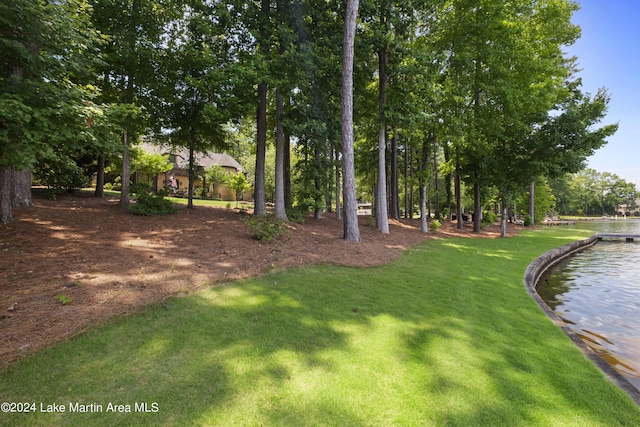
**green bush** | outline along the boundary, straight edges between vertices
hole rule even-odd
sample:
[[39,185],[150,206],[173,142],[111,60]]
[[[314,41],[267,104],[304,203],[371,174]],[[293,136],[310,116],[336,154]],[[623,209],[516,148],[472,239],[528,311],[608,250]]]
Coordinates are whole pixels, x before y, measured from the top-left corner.
[[163,192],[155,193],[143,192],[139,192],[136,199],[136,203],[129,206],[129,209],[133,214],[145,216],[152,216],[172,214],[177,212],[177,209],[172,202],[164,198]]
[[286,237],[286,224],[281,220],[270,214],[258,217],[248,216],[244,221],[249,227],[252,235],[257,239],[261,241],[270,241]]
[[430,230],[435,232],[436,231],[442,226],[442,224],[439,220],[435,219],[433,220],[432,220],[429,226],[429,228]]
[[287,218],[292,222],[300,224],[304,224],[307,216],[309,212],[309,208],[306,206],[301,206],[297,205],[290,208],[286,209]]
[[482,221],[481,221],[483,226],[487,226],[491,225],[497,220],[497,216],[494,212],[490,211],[488,211],[483,213]]
[[526,215],[524,219],[524,226],[531,226],[533,223],[532,219],[530,215]]

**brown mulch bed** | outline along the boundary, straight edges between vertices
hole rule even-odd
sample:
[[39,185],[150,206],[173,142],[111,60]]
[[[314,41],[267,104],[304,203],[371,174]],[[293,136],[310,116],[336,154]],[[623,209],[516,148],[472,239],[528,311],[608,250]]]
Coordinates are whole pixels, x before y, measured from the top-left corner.
[[[151,304],[160,302],[170,296],[187,294],[201,288],[262,274],[270,270],[313,263],[321,263],[365,267],[387,263],[398,257],[403,250],[428,238],[454,236],[476,237],[468,226],[458,231],[453,223],[447,223],[436,233],[421,234],[419,220],[391,221],[389,235],[380,234],[368,218],[360,217],[361,244],[342,241],[342,224],[332,213],[319,220],[308,218],[304,224],[291,224],[288,239],[263,244],[253,238],[238,211],[211,207],[180,208],[178,214],[160,217],[138,217],[121,208],[115,198],[95,198],[82,193],[51,200],[35,197],[34,207],[14,210],[15,222],[0,228],[0,371],[20,358],[119,316],[136,312]],[[494,225],[480,233],[480,237],[499,237],[499,228]],[[56,296],[71,299],[64,305]],[[509,235],[518,231],[515,227],[509,229]]]

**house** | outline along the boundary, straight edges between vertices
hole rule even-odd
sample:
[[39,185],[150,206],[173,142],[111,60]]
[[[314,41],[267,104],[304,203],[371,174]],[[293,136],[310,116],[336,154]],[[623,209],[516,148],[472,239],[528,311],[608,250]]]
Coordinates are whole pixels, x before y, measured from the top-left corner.
[[628,215],[640,216],[640,198],[636,198],[634,204],[630,206],[626,204],[623,204],[619,206],[618,213],[619,215],[623,215],[630,216]]
[[[187,149],[177,150],[148,143],[142,143],[141,148],[150,153],[167,155],[171,163],[173,163],[173,168],[167,172],[157,175],[153,184],[154,189],[165,188],[171,187],[174,180],[176,193],[181,196],[186,196],[188,189],[188,171],[189,153]],[[198,189],[203,187],[203,181],[201,177],[206,169],[214,165],[219,165],[230,174],[235,174],[238,172],[246,173],[246,171],[239,162],[226,153],[219,153],[212,152],[208,153],[195,153],[195,161],[199,174],[194,183],[194,194],[199,194]],[[234,190],[224,184],[213,186],[205,181],[204,185],[207,187],[207,198],[218,199],[228,201],[236,201],[236,194]],[[243,195],[243,199],[247,201],[247,196],[251,194],[251,191]]]

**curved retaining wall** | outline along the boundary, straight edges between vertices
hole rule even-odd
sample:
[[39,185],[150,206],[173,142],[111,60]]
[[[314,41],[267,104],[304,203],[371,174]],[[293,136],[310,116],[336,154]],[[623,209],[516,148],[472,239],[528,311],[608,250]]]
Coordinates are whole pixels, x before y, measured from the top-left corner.
[[588,358],[600,369],[604,372],[606,376],[623,390],[640,406],[640,391],[636,388],[625,378],[599,356],[573,331],[569,327],[542,299],[537,292],[536,287],[541,276],[552,266],[570,255],[593,245],[599,240],[596,234],[588,238],[573,242],[547,252],[542,255],[532,262],[526,269],[524,279],[524,284],[526,289],[529,294],[552,322],[564,332],[584,354]]

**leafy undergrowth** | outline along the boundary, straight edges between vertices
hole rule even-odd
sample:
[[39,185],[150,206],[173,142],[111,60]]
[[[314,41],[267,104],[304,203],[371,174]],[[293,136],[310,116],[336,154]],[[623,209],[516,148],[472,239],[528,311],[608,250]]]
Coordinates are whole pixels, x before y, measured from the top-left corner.
[[[554,229],[524,233],[521,237],[505,239],[432,239],[406,251],[399,260],[387,266],[367,269],[318,266],[280,271],[259,278],[213,288],[151,308],[141,315],[128,317],[30,357],[1,374],[0,395],[3,402],[37,402],[37,412],[30,414],[2,414],[0,425],[134,425],[138,426],[225,425],[440,426],[619,426],[640,425],[640,409],[602,375],[544,315],[526,293],[522,279],[527,264],[544,251],[585,236],[576,231]],[[64,405],[66,412],[41,413],[39,403]],[[69,410],[81,408],[78,404],[103,411],[80,413]],[[107,412],[110,408],[128,410],[133,412]]]

